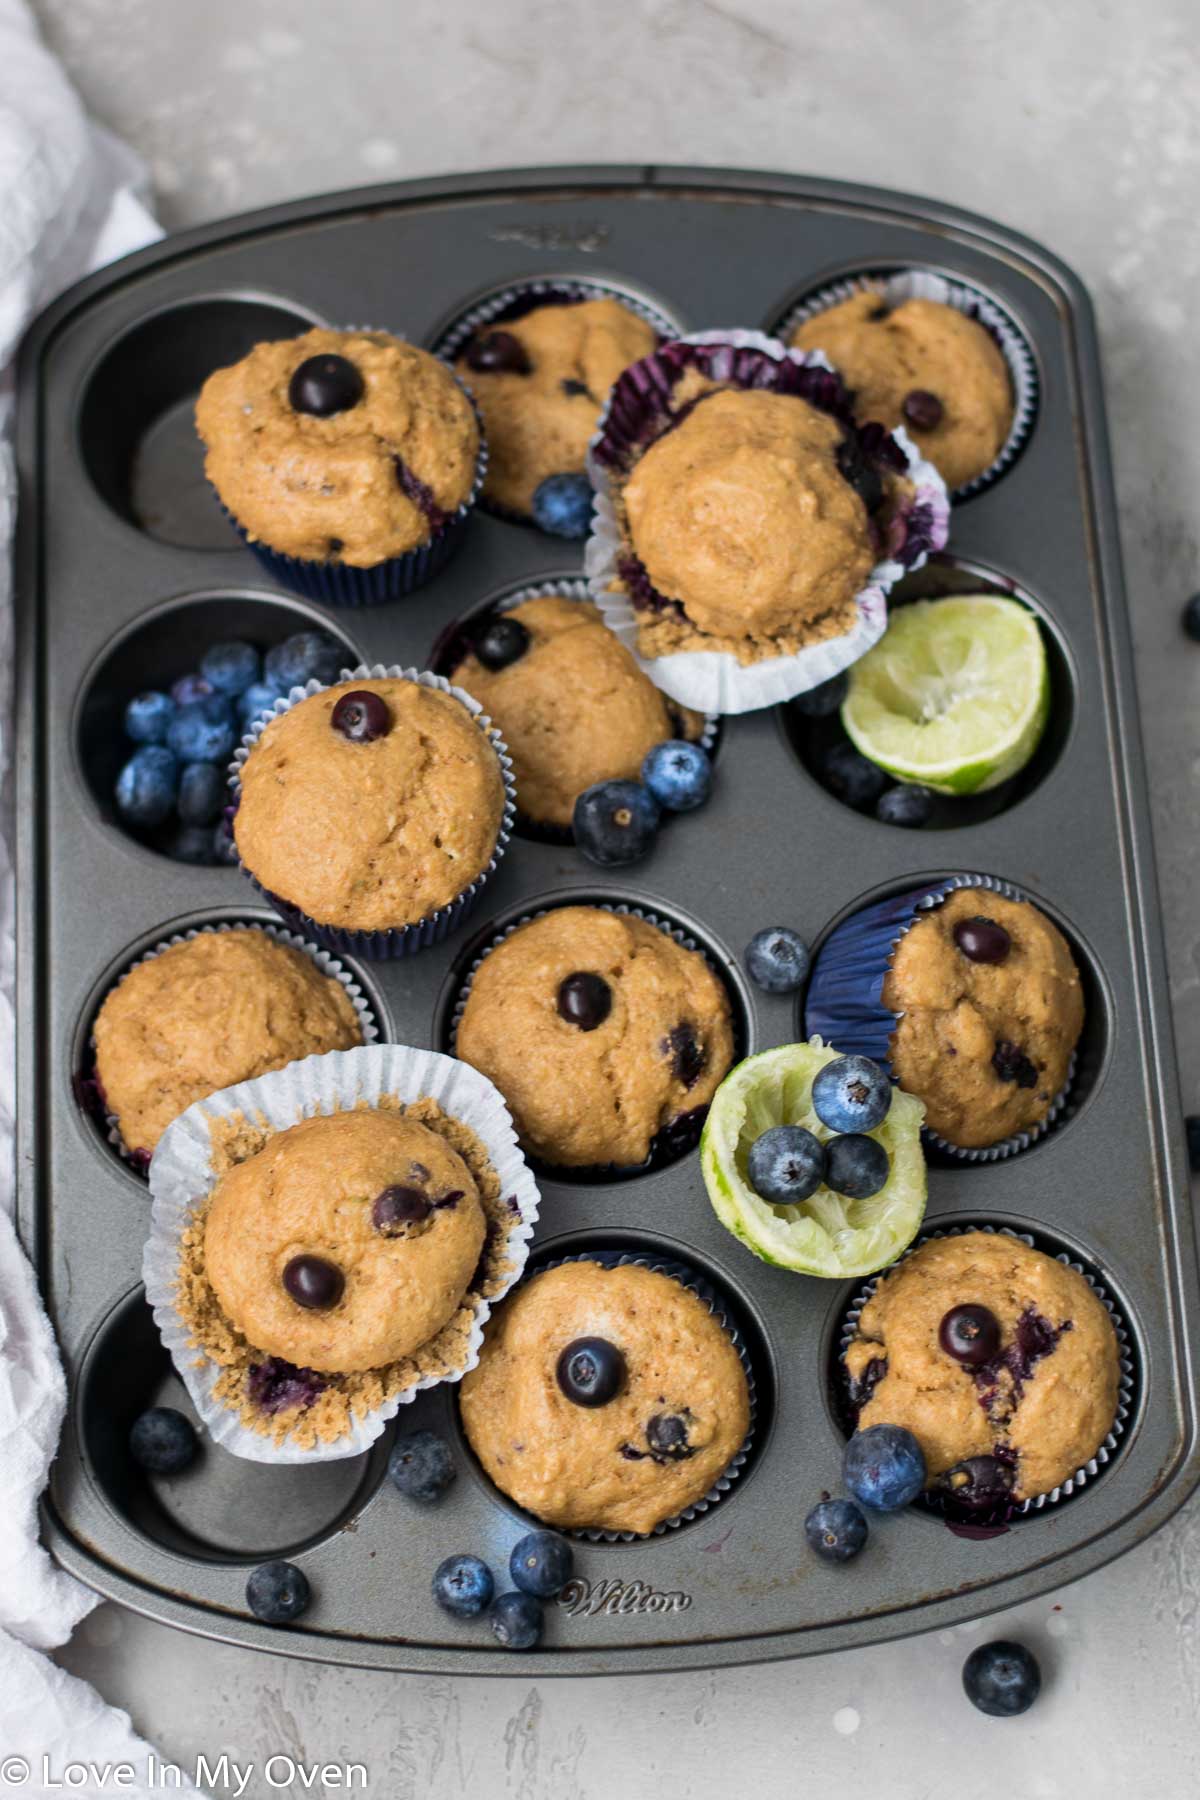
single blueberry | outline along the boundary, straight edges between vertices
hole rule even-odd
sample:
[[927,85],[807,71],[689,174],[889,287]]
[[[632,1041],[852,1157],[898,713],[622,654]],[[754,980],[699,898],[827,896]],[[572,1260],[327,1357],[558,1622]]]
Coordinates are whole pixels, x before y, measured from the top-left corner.
[[474,644],[475,654],[484,667],[495,673],[520,659],[527,651],[532,640],[528,628],[518,619],[501,615],[492,619],[480,633]]
[[596,784],[579,795],[574,805],[573,822],[576,845],[588,859],[602,865],[615,865],[633,862],[647,853],[653,843],[660,817],[658,803],[645,787],[629,780],[612,780]]
[[474,1554],[458,1554],[446,1558],[439,1565],[432,1579],[432,1596],[442,1608],[456,1617],[467,1618],[475,1617],[489,1605],[494,1592],[494,1582],[489,1566]]
[[237,697],[258,680],[261,666],[258,651],[248,643],[238,640],[230,640],[213,645],[207,652],[201,662],[200,671],[215,692]]
[[170,1475],[178,1473],[189,1466],[197,1455],[198,1441],[196,1432],[190,1421],[176,1409],[168,1407],[154,1407],[140,1414],[131,1428],[129,1439],[130,1452],[135,1462],[150,1473]]
[[1008,1040],[997,1040],[991,1061],[998,1079],[1004,1082],[1015,1082],[1018,1088],[1029,1089],[1036,1087],[1038,1080],[1038,1071],[1033,1063],[1018,1045]]
[[115,787],[115,800],[118,812],[131,824],[151,828],[163,822],[174,808],[178,785],[179,762],[172,750],[163,745],[149,744],[140,748],[120,770]]
[[186,825],[211,825],[220,814],[227,794],[224,770],[212,762],[194,762],[185,765],[180,776],[177,801],[178,816]]
[[581,473],[562,473],[546,477],[535,490],[532,503],[532,516],[537,526],[547,534],[568,539],[584,539],[590,530],[593,500],[592,487],[586,475]]
[[363,376],[355,364],[341,355],[326,353],[305,359],[293,372],[288,387],[289,403],[295,411],[322,419],[350,409],[359,403],[365,391]]
[[325,632],[307,631],[292,636],[271,648],[264,659],[263,681],[278,696],[286,695],[294,687],[303,686],[312,678],[326,685],[335,681],[347,659],[343,647]]
[[830,716],[838,711],[847,694],[849,686],[849,674],[844,671],[820,684],[796,696],[792,703],[796,711],[804,716],[817,718]]
[[855,1432],[846,1445],[843,1463],[843,1479],[854,1498],[870,1509],[886,1512],[895,1511],[909,1504],[924,1488],[926,1477],[925,1457],[917,1440],[907,1428],[889,1424],[877,1424]]
[[812,1084],[812,1104],[818,1118],[829,1130],[838,1133],[869,1132],[882,1123],[891,1107],[892,1087],[886,1072],[872,1059],[859,1055],[835,1057],[819,1070]]
[[449,1445],[444,1438],[427,1429],[421,1429],[397,1437],[389,1457],[388,1472],[393,1484],[400,1493],[423,1504],[431,1504],[440,1499],[456,1478],[457,1471]]
[[975,1367],[989,1362],[1000,1348],[1001,1336],[1000,1324],[991,1310],[982,1305],[967,1303],[953,1307],[944,1314],[939,1325],[938,1339],[941,1349],[955,1360],[969,1367]]
[[880,505],[884,496],[884,486],[882,476],[864,450],[857,432],[851,429],[834,454],[840,474],[858,495],[868,513],[873,513]]
[[597,1029],[611,1013],[612,991],[608,982],[600,975],[587,971],[577,971],[563,978],[558,988],[556,1008],[561,1018],[585,1032]]
[[805,940],[789,927],[777,926],[762,929],[753,936],[745,952],[746,967],[751,979],[765,992],[776,994],[790,993],[798,990],[807,978],[811,960],[810,950]]
[[1200,592],[1192,595],[1185,604],[1182,613],[1182,623],[1186,635],[1194,641],[1200,642]]
[[875,817],[882,822],[909,829],[918,829],[927,825],[933,813],[934,797],[932,790],[922,785],[901,783],[885,791],[876,802]]
[[251,1611],[258,1619],[269,1624],[286,1624],[298,1618],[309,1606],[311,1595],[308,1579],[300,1568],[288,1561],[276,1560],[261,1565],[253,1570],[246,1584],[246,1600]]
[[1041,1673],[1036,1657],[1024,1646],[1013,1641],[997,1640],[974,1649],[964,1663],[962,1676],[964,1691],[974,1706],[986,1714],[997,1717],[1012,1717],[1025,1712],[1033,1705],[1040,1691]]
[[514,1547],[510,1555],[509,1570],[515,1588],[538,1599],[552,1598],[559,1593],[571,1576],[573,1565],[573,1551],[569,1542],[557,1533],[544,1530],[536,1530],[522,1537]]
[[751,1146],[747,1167],[750,1184],[759,1196],[773,1205],[796,1205],[808,1198],[821,1184],[825,1176],[826,1148],[813,1133],[802,1127],[781,1124],[762,1133]]
[[978,964],[998,965],[1006,961],[1011,949],[1011,938],[1005,927],[986,917],[979,916],[958,921],[953,928],[952,937],[958,949],[969,960]]
[[405,1225],[423,1223],[433,1210],[431,1201],[420,1189],[396,1183],[382,1191],[374,1200],[372,1206],[372,1225],[384,1236],[397,1236]]
[[223,763],[230,757],[238,737],[233,704],[228,698],[214,693],[179,708],[169,728],[167,741],[170,748],[183,762]]
[[846,1134],[831,1138],[826,1146],[825,1183],[832,1191],[852,1199],[866,1199],[881,1191],[888,1181],[890,1162],[886,1149],[874,1138],[858,1134]]
[[196,866],[211,866],[213,862],[225,860],[224,852],[219,856],[214,854],[212,828],[207,826],[180,824],[170,835],[164,847],[167,855],[175,861]]
[[937,1488],[947,1516],[970,1519],[1004,1512],[1010,1502],[1016,1471],[996,1456],[984,1454],[966,1459],[948,1470],[938,1479]]
[[915,389],[907,393],[903,400],[901,409],[905,423],[920,431],[932,431],[941,423],[944,413],[943,404],[937,395],[927,390]]
[[532,366],[527,351],[519,338],[511,332],[498,329],[473,337],[467,348],[465,359],[471,371],[482,373],[528,374]]
[[839,740],[828,749],[821,763],[821,771],[826,785],[835,796],[849,806],[865,808],[873,806],[889,784],[889,778],[884,771],[861,754],[847,740]]
[[624,1386],[626,1371],[625,1359],[621,1351],[609,1341],[600,1337],[590,1336],[573,1340],[561,1351],[556,1364],[556,1378],[560,1389],[566,1398],[574,1404],[588,1409],[605,1405],[614,1399]]
[[543,1628],[543,1611],[540,1601],[531,1594],[514,1591],[497,1596],[489,1612],[489,1625],[498,1643],[504,1648],[519,1651],[531,1649],[540,1641]]
[[137,695],[129,701],[125,709],[123,721],[126,735],[138,744],[165,743],[169,726],[175,712],[175,704],[167,694],[152,690]]
[[291,1258],[282,1271],[282,1284],[285,1290],[298,1305],[311,1310],[327,1310],[337,1305],[344,1290],[344,1276],[338,1267],[324,1258],[309,1254],[302,1254]]
[[670,1414],[656,1414],[648,1420],[645,1430],[645,1435],[651,1456],[660,1463],[685,1460],[695,1453],[695,1448],[689,1441],[688,1415]]
[[371,743],[389,734],[392,727],[392,716],[389,708],[382,696],[372,690],[362,689],[349,691],[341,695],[333,707],[330,718],[331,727],[353,744]]
[[868,1534],[868,1524],[863,1512],[854,1502],[843,1499],[824,1500],[810,1511],[805,1520],[805,1536],[810,1547],[821,1559],[837,1563],[847,1562],[857,1555],[865,1545]]
[[211,694],[213,690],[210,683],[198,672],[190,672],[175,680],[170,690],[170,697],[177,706],[189,705]]
[[237,709],[240,722],[244,729],[248,729],[260,715],[270,710],[276,699],[280,697],[277,691],[268,683],[255,681],[237,699]]
[[709,756],[700,745],[681,739],[670,739],[656,745],[646,754],[641,767],[641,781],[664,810],[685,813],[702,805],[709,799],[712,783],[712,766]]

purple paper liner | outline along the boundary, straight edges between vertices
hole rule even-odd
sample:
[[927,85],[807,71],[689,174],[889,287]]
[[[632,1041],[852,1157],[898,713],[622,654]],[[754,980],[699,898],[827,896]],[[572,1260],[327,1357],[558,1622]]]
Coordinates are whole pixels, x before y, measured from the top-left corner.
[[[832,930],[815,957],[803,1008],[806,1036],[818,1035],[843,1054],[862,1054],[881,1064],[896,1079],[890,1058],[890,1041],[899,1016],[884,1005],[881,992],[899,940],[923,914],[939,906],[951,892],[964,888],[982,888],[1014,901],[1034,904],[1024,892],[1011,883],[983,874],[963,874],[944,879],[860,909]],[[989,1163],[1006,1159],[1044,1137],[1061,1118],[1070,1094],[1077,1062],[1073,1054],[1065,1083],[1043,1119],[1037,1124],[991,1145],[971,1148],[955,1145],[923,1125],[925,1142],[949,1158],[966,1163]]]

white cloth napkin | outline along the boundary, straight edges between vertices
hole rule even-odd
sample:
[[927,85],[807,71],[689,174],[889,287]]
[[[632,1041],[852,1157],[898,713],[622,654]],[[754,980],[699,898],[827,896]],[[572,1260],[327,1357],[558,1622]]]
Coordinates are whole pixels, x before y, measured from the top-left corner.
[[[39,1653],[63,1643],[97,1598],[56,1567],[38,1543],[37,1504],[62,1427],[66,1389],[54,1339],[13,1226],[14,1088],[14,920],[11,771],[12,539],[16,502],[15,472],[8,436],[12,410],[11,356],[29,318],[62,288],[81,275],[162,235],[140,197],[144,173],[132,152],[88,121],[76,93],[39,38],[23,0],[0,0],[0,681],[0,1124],[0,1779],[17,1788],[3,1759],[24,1757],[30,1766],[26,1793],[45,1791],[44,1753],[54,1779],[66,1762],[130,1761],[144,1778],[146,1747],[132,1733],[128,1719]],[[73,1792],[104,1792],[98,1780]]]

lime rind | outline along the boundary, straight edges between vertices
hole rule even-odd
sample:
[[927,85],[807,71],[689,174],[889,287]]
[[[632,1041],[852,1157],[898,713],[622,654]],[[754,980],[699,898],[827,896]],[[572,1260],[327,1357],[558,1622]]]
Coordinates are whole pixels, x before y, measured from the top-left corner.
[[701,1169],[711,1203],[722,1223],[765,1263],[820,1277],[843,1279],[870,1274],[892,1262],[914,1238],[923,1220],[927,1195],[926,1172],[920,1137],[923,1103],[895,1088],[886,1120],[870,1135],[882,1143],[890,1155],[890,1176],[882,1191],[866,1200],[851,1200],[823,1187],[802,1204],[786,1207],[765,1202],[748,1183],[747,1161],[751,1145],[762,1132],[782,1123],[804,1126],[825,1142],[835,1135],[818,1120],[811,1104],[812,1082],[820,1068],[841,1054],[815,1037],[808,1042],[783,1046],[747,1059],[733,1069],[714,1096],[701,1139]]

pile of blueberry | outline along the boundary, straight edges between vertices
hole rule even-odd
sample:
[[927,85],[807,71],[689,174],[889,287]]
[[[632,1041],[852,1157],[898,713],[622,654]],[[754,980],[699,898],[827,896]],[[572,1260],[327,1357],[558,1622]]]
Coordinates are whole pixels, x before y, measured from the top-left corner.
[[[861,812],[868,812],[883,822],[907,828],[920,828],[930,823],[936,798],[931,789],[917,783],[895,783],[884,770],[860,753],[843,734],[819,752],[816,770],[825,786],[843,803]],[[797,697],[791,704],[800,715],[815,720],[834,719],[850,687],[848,674],[844,672]]]
[[136,748],[119,770],[114,791],[115,808],[122,821],[180,862],[208,864],[226,862],[228,846],[222,814],[227,800],[227,766],[237,744],[256,718],[271,707],[278,698],[314,678],[326,683],[335,680],[347,658],[343,647],[327,633],[306,630],[272,647],[263,658],[253,645],[236,639],[215,644],[207,651],[198,668],[179,677],[167,691],[147,690],[129,700],[123,716],[124,734]]
[[761,1198],[774,1205],[795,1205],[807,1199],[822,1185],[850,1199],[866,1199],[879,1192],[889,1179],[890,1161],[885,1147],[867,1134],[882,1124],[890,1108],[892,1091],[889,1075],[877,1064],[864,1056],[842,1056],[823,1066],[812,1084],[812,1107],[821,1123],[837,1135],[824,1142],[806,1128],[792,1125],[776,1125],[760,1135],[751,1146],[748,1158],[749,1182]]
[[651,849],[664,812],[679,813],[694,810],[708,801],[712,785],[712,763],[702,746],[682,739],[669,739],[653,747],[643,760],[640,782],[621,780],[603,781],[585,790],[574,803],[573,826],[576,845],[588,859],[602,866],[627,865],[643,857]]

